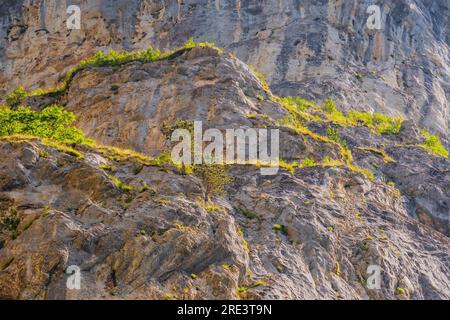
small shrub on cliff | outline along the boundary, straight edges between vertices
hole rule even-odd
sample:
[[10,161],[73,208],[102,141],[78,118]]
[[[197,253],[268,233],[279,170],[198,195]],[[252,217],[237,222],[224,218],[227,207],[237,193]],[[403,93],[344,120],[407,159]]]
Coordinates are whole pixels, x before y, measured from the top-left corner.
[[402,125],[403,119],[401,116],[397,117],[391,117],[383,114],[375,113],[373,115],[373,122],[376,128],[376,132],[380,134],[389,134],[394,135],[399,133]]
[[339,131],[335,128],[330,126],[328,128],[327,126],[326,132],[329,139],[337,143],[339,143],[340,139],[338,132]]
[[118,178],[112,175],[108,175],[108,176],[119,189],[124,192],[128,192],[133,191],[133,187],[130,185],[125,184]]
[[442,144],[440,140],[437,136],[430,134],[427,130],[423,129],[421,132],[423,139],[424,137],[424,143],[420,145],[422,147],[431,153],[448,159],[449,153]]
[[215,43],[211,42],[195,42],[191,36],[185,43],[184,42],[183,49],[191,49],[197,47],[215,47],[216,45]]
[[331,99],[325,99],[324,104],[324,110],[326,113],[330,113],[330,114],[338,111],[335,105],[335,102]]
[[404,288],[398,287],[396,289],[396,294],[399,295],[406,295],[406,290]]
[[262,88],[267,95],[271,96],[270,88],[264,75],[260,72],[253,66],[249,65],[250,69],[252,70],[254,74],[258,79],[259,80],[262,87]]
[[281,234],[286,235],[287,235],[287,230],[286,226],[278,224],[275,224],[273,227],[274,230],[281,233]]
[[198,201],[197,204],[198,206],[203,208],[204,209],[209,213],[218,212],[222,210],[223,208],[216,204],[212,202]]
[[228,175],[228,167],[223,165],[217,164],[201,164],[199,165],[195,165],[193,169],[194,174],[201,179],[205,188],[205,202],[209,202],[210,197],[214,194],[223,194],[225,190],[226,185],[231,182],[231,178]]
[[11,233],[11,237],[14,239],[18,236],[19,232],[18,231],[18,227],[20,223],[21,219],[20,218],[15,210],[11,210],[8,215],[4,217],[1,221],[1,223],[5,229],[9,231]]
[[177,119],[175,123],[171,125],[168,121],[163,122],[161,130],[162,132],[166,137],[166,139],[170,140],[174,131],[178,129],[185,129],[189,131],[191,135],[191,137],[194,133],[194,122],[189,120]]
[[371,128],[373,123],[373,115],[367,112],[350,111],[348,114],[349,119],[356,123],[356,124],[360,123],[363,124],[368,127]]
[[288,96],[289,97],[281,98],[281,102],[286,105],[290,106],[291,108],[293,107],[299,111],[305,111],[310,108],[314,106],[314,103],[302,98],[298,97],[294,97]]
[[300,164],[300,167],[313,167],[317,165],[314,159],[307,157],[303,159]]

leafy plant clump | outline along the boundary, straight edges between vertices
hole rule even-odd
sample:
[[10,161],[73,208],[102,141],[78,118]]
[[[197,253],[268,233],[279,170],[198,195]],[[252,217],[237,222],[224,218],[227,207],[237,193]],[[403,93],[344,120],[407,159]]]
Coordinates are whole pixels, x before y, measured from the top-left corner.
[[225,190],[226,185],[232,181],[228,174],[228,167],[224,165],[218,164],[200,164],[194,166],[193,171],[194,175],[195,175],[201,179],[205,188],[205,197],[204,201],[209,203],[210,197],[214,194],[223,194]]
[[133,191],[133,186],[126,184],[125,184],[118,178],[112,175],[108,175],[108,176],[119,189],[124,192],[129,192]]
[[277,224],[276,223],[273,227],[274,230],[281,233],[281,234],[286,235],[288,234],[287,229],[287,227],[283,225]]
[[300,167],[313,167],[317,165],[314,159],[307,157],[303,159],[300,164]]
[[328,128],[327,126],[326,132],[329,139],[337,143],[341,142],[340,141],[340,138],[338,132],[339,131],[335,128],[330,126]]
[[218,212],[222,210],[223,210],[223,208],[216,204],[210,201],[208,202],[202,201],[197,202],[197,204],[203,208],[209,213]]
[[75,120],[75,115],[67,111],[62,107],[55,105],[46,108],[39,113],[27,107],[20,107],[16,110],[12,110],[8,108],[0,109],[0,136],[8,136],[20,134],[31,135],[36,137],[45,138],[64,143],[87,144],[94,142],[86,137],[83,132],[72,125]]
[[432,154],[446,158],[448,158],[449,154],[448,150],[443,146],[439,138],[435,135],[430,134],[427,130],[423,129],[421,132],[421,134],[424,139],[424,141],[420,146]]
[[16,211],[15,210],[11,210],[8,215],[4,217],[1,221],[1,224],[4,228],[10,232],[12,239],[16,239],[19,234],[18,227],[21,221],[21,220]]
[[331,99],[325,99],[324,104],[324,110],[325,112],[330,114],[334,113],[338,111],[335,105],[335,102]]
[[394,135],[399,133],[402,125],[403,119],[401,116],[397,117],[390,117],[386,115],[377,113],[373,113],[373,122],[375,126],[376,130],[379,134],[389,134]]

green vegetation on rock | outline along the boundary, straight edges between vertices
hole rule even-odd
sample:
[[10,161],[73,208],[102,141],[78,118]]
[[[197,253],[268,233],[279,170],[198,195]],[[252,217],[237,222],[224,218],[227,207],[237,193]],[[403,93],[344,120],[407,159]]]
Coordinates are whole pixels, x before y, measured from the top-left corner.
[[437,136],[430,134],[427,130],[423,129],[421,132],[422,136],[424,139],[424,141],[420,146],[432,154],[446,158],[448,158],[449,154],[449,153],[442,144],[440,140]]
[[107,53],[100,51],[94,55],[83,60],[77,65],[69,70],[64,76],[63,81],[53,87],[47,88],[41,88],[28,92],[21,86],[17,88],[13,91],[6,95],[5,100],[8,106],[13,107],[20,105],[23,100],[29,96],[40,96],[59,95],[66,91],[69,84],[78,72],[90,67],[118,67],[131,62],[139,62],[146,63],[169,59],[179,53],[185,51],[190,50],[196,47],[212,47],[221,52],[223,51],[213,43],[209,42],[195,42],[191,37],[182,47],[174,50],[162,53],[158,50],[154,50],[151,46],[148,49],[140,51],[124,51],[118,52],[112,49]]
[[20,107],[16,110],[12,110],[8,108],[0,109],[0,136],[7,136],[19,134],[31,135],[42,138],[46,138],[65,143],[77,143],[81,144],[88,143],[92,143],[93,141],[85,137],[82,131],[71,125],[75,120],[75,115],[67,111],[62,107],[55,105],[44,108],[40,113],[26,107]]
[[225,190],[226,185],[231,182],[231,178],[228,175],[228,167],[224,165],[216,164],[200,164],[194,166],[193,170],[194,174],[201,179],[205,188],[205,197],[204,201],[209,202],[211,196],[215,194],[223,194]]

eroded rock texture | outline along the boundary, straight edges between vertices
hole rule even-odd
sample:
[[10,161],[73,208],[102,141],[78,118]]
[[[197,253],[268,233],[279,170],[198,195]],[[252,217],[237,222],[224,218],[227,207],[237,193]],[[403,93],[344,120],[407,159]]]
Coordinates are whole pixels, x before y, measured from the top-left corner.
[[[145,165],[133,158],[119,160],[89,147],[78,147],[84,159],[53,149],[34,139],[5,139],[0,142],[0,205],[2,217],[14,215],[19,222],[18,226],[2,225],[0,236],[0,298],[113,299],[117,298],[164,299],[236,299],[450,299],[449,213],[448,208],[449,160],[431,155],[417,146],[421,141],[416,126],[406,122],[398,135],[375,135],[362,126],[342,128],[340,133],[352,151],[355,164],[371,169],[376,176],[373,180],[344,166],[319,166],[297,169],[294,174],[282,168],[275,176],[261,176],[259,168],[252,166],[232,166],[229,174],[234,180],[226,187],[226,194],[213,197],[218,209],[208,211],[204,203],[205,186],[203,181],[168,164]],[[229,54],[210,48],[197,48],[184,51],[172,58],[147,64],[130,63],[118,68],[89,68],[76,74],[65,94],[45,103],[58,102],[77,115],[77,125],[99,142],[156,154],[169,146],[163,128],[164,124],[175,124],[177,120],[202,120],[206,127],[276,127],[280,129],[281,158],[289,162],[309,157],[339,159],[340,150],[336,144],[321,141],[278,126],[276,120],[285,116],[287,111],[267,97],[259,80],[247,66]],[[72,264],[81,267],[82,290],[67,290],[65,269]],[[381,290],[367,289],[368,265],[379,265],[382,270]],[[134,188],[128,192],[113,183],[110,174]],[[318,122],[310,126],[315,133],[324,134],[328,124]],[[383,148],[394,161],[386,161],[385,157],[368,148]],[[42,101],[30,99],[26,103],[36,109],[42,108]]]
[[[119,158],[110,156],[100,148],[76,146],[82,157],[31,138],[0,138],[0,299],[238,299],[450,299],[450,160],[432,155],[419,146],[423,141],[418,127],[429,127],[448,144],[450,75],[448,0],[419,0],[377,1],[382,13],[382,30],[369,30],[366,25],[371,0],[269,0],[265,1],[233,0],[180,0],[71,1],[81,7],[81,30],[67,30],[67,1],[47,0],[0,0],[0,96],[22,84],[28,89],[54,86],[67,70],[99,50],[143,50],[150,45],[163,51],[180,46],[191,36],[198,41],[212,41],[225,48],[225,52],[211,48],[195,48],[153,63],[132,62],[119,67],[88,68],[76,73],[63,94],[28,98],[23,102],[37,111],[55,102],[77,115],[76,125],[100,144],[132,149],[154,157],[171,147],[165,129],[180,120],[202,120],[206,128],[268,127],[280,129],[280,158],[289,163],[306,159],[338,159],[343,155],[339,145],[315,139],[313,133],[325,136],[329,123],[320,122],[305,123],[313,134],[302,136],[276,122],[288,114],[265,90],[249,64],[263,72],[275,94],[300,96],[319,101],[331,96],[342,110],[354,109],[403,115],[406,121],[398,135],[377,135],[364,126],[339,128],[339,134],[353,154],[353,165],[372,171],[374,180],[344,164],[298,168],[294,173],[282,168],[275,176],[261,176],[258,167],[247,165],[232,166],[229,175],[234,179],[227,185],[225,194],[213,196],[214,209],[204,203],[206,188],[204,181],[169,164],[144,164],[134,157]],[[81,268],[81,290],[68,290],[66,269],[73,264]],[[382,271],[381,290],[367,288],[367,266],[378,265]],[[116,176],[128,189],[113,181]]]
[[[64,1],[1,0],[0,5],[0,84],[4,93],[20,84],[30,87],[54,84],[58,75],[78,61],[98,50],[117,49],[144,49],[150,44],[161,49],[174,48],[191,37],[201,41],[213,41],[233,52],[244,62],[254,65],[266,75],[274,92],[286,95],[299,95],[310,99],[321,100],[328,96],[336,99],[343,108],[400,114],[443,135],[447,135],[449,124],[449,16],[450,8],[447,0],[401,0],[397,1],[343,0],[330,1],[296,0],[251,1],[247,0],[215,0],[165,1],[143,0],[115,1],[106,0],[74,1],[70,4],[79,3],[82,11],[82,28],[78,32],[66,29],[67,7]],[[382,21],[382,30],[369,30],[366,25],[369,15],[366,10],[372,3],[380,6]]]

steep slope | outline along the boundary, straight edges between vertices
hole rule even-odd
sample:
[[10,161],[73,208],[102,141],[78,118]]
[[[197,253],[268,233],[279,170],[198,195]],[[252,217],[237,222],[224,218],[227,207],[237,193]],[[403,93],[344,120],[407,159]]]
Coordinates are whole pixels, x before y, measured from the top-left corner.
[[[152,63],[132,62],[125,65],[117,73],[117,67],[89,68],[75,74],[68,88],[62,96],[47,95],[27,98],[24,103],[38,109],[53,103],[62,104],[77,115],[77,126],[99,143],[133,149],[153,156],[169,147],[164,128],[175,125],[178,120],[203,121],[205,129],[209,127],[221,129],[242,127],[279,126],[279,121],[290,114],[279,102],[271,100],[271,92],[266,92],[257,75],[244,64],[231,55],[209,47],[177,52],[169,59],[165,59]],[[404,123],[399,135],[378,135],[360,124],[349,125],[326,114],[324,121],[308,120],[311,131],[326,137],[328,128],[336,128],[340,139],[346,142],[355,156],[355,162],[376,173],[377,178],[394,182],[400,190],[408,195],[410,215],[416,217],[445,234],[450,235],[450,217],[449,204],[450,176],[448,159],[428,155],[419,146],[424,142],[419,129],[409,123]],[[341,159],[342,147],[332,141],[328,143],[318,143],[311,134],[308,143],[282,130],[280,157],[287,162],[300,161],[307,157],[311,157],[319,161],[326,157],[333,159]],[[376,150],[386,150],[394,161],[385,161]]]
[[20,85],[27,87],[51,85],[58,74],[96,51],[110,48],[132,50],[147,48],[149,42],[161,50],[178,46],[192,36],[201,41],[213,41],[233,52],[244,62],[254,65],[265,74],[275,93],[286,95],[301,95],[308,99],[321,100],[328,96],[340,101],[342,108],[375,111],[403,116],[448,137],[449,119],[449,72],[450,68],[449,47],[449,5],[447,0],[419,0],[377,1],[381,12],[382,30],[370,30],[365,26],[369,15],[366,10],[374,2],[367,0],[299,1],[295,0],[245,1],[240,0],[228,1],[164,1],[142,0],[120,1],[99,0],[84,2],[80,5],[82,14],[82,29],[71,31],[66,28],[66,4],[56,0],[22,1],[1,0],[0,8],[0,88],[5,93]]
[[[155,156],[171,148],[167,129],[182,121],[202,120],[206,128],[268,127],[280,129],[282,169],[275,176],[261,176],[257,165],[232,165],[228,174],[234,179],[226,185],[226,194],[212,196],[213,203],[205,203],[206,182],[195,175],[189,174],[163,157],[155,159],[122,150],[96,146],[72,145],[77,151],[53,148],[39,139],[21,136],[5,137],[0,140],[0,202],[2,218],[0,245],[0,298],[227,298],[267,299],[271,298],[420,299],[450,299],[449,262],[448,159],[430,154],[417,127],[404,122],[398,132],[380,134],[381,127],[355,122],[337,111],[329,112],[313,104],[304,110],[295,103],[272,95],[262,80],[244,64],[228,53],[207,46],[183,49],[150,63],[135,61],[112,67],[87,67],[76,72],[63,91],[26,98],[23,103],[37,110],[57,102],[77,115],[77,126],[101,143],[138,150]],[[65,271],[69,265],[78,265],[82,272],[82,289],[67,290]],[[368,265],[379,265],[382,270],[381,291],[366,288]],[[306,157],[315,161],[306,166]]]

